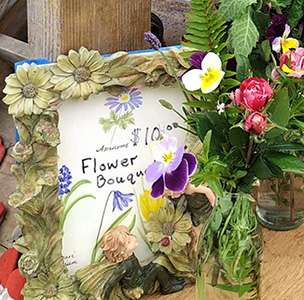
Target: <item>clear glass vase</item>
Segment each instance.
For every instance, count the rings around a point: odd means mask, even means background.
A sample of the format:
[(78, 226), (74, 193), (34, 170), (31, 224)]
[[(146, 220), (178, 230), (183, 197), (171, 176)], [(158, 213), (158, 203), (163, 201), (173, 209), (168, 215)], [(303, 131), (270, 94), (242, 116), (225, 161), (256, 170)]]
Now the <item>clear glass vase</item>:
[(223, 198), (219, 199), (211, 215), (201, 231), (198, 250), (197, 273), (197, 300), (253, 300), (260, 299), (260, 266), (262, 257), (263, 247), (262, 237), (259, 225), (252, 207), (250, 196), (243, 194), (226, 194)]
[(304, 179), (303, 175), (287, 174), (286, 176), (286, 180), (277, 179), (260, 181), (258, 190), (257, 213), (258, 219), (261, 224), (266, 227), (273, 230), (289, 230), (294, 229), (301, 225), (304, 221), (304, 195), (303, 191), (304, 185)]

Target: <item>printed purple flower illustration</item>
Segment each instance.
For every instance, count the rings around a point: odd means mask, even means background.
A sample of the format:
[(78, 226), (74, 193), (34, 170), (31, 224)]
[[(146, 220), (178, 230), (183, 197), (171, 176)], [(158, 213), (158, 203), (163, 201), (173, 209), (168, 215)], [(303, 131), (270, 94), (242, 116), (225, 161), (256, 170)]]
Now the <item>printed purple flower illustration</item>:
[(190, 174), (191, 176), (195, 170), (197, 163), (195, 156), (190, 153), (184, 153), (184, 146), (177, 147), (177, 140), (173, 137), (166, 137), (157, 143), (153, 150), (154, 162), (146, 169), (146, 180), (151, 183), (153, 183), (152, 188), (151, 197), (157, 198), (163, 195), (166, 188), (174, 192), (182, 192), (185, 188), (188, 182)]
[(117, 113), (122, 109), (124, 109), (124, 111), (127, 111), (130, 107), (132, 111), (136, 108), (139, 108), (142, 103), (142, 96), (140, 90), (139, 92), (136, 88), (132, 88), (134, 89), (126, 90), (116, 97), (110, 97), (105, 100), (107, 101), (105, 104), (107, 107), (108, 105), (111, 110), (115, 109), (115, 113)]
[(128, 207), (128, 204), (134, 200), (131, 197), (135, 195), (132, 193), (124, 194), (119, 191), (114, 191), (113, 208), (113, 213), (116, 208), (117, 208), (121, 211), (123, 211), (123, 207)]
[(71, 173), (69, 169), (66, 165), (64, 165), (60, 168), (58, 177), (59, 185), (59, 195), (63, 195), (68, 193), (70, 192), (69, 187), (70, 186), (72, 182), (71, 180), (72, 178)]

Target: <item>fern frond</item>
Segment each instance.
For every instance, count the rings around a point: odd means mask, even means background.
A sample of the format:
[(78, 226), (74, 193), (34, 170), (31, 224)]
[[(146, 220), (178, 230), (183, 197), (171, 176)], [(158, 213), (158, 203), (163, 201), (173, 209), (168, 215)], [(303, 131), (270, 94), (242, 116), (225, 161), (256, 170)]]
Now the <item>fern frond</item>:
[[(186, 41), (182, 43), (184, 46), (196, 49), (199, 51), (210, 51), (214, 52), (218, 54), (226, 45), (226, 43), (222, 43), (222, 39), (226, 32), (227, 27), (215, 8), (211, 0), (191, 0), (190, 5), (191, 13), (186, 14), (187, 18), (190, 20), (186, 22), (187, 28), (184, 37)], [(182, 55), (186, 58), (186, 53)]]

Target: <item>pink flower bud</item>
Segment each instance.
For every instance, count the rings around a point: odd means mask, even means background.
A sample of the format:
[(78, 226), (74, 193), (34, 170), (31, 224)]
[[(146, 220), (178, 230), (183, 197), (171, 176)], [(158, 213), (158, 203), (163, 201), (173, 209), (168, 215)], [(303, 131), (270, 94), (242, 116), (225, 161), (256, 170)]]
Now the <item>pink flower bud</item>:
[(266, 105), (271, 98), (273, 94), (271, 88), (265, 79), (252, 77), (247, 79), (243, 81), (239, 89), (236, 90), (235, 95), (236, 101), (238, 104), (246, 107), (253, 112), (256, 111), (260, 111), (265, 108)]
[(267, 115), (264, 115), (258, 112), (254, 112), (246, 119), (245, 124), (245, 129), (247, 132), (251, 132), (257, 135), (261, 135), (264, 131), (266, 129), (267, 123)]

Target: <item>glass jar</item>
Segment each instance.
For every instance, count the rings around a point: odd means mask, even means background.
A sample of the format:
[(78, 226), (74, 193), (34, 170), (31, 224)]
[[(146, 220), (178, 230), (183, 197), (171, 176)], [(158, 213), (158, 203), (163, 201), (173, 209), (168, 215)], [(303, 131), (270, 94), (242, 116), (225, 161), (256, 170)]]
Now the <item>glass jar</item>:
[(258, 190), (257, 213), (258, 219), (261, 224), (266, 227), (273, 230), (290, 230), (299, 227), (304, 221), (304, 196), (303, 192), (304, 184), (304, 176), (290, 173), (286, 175), (286, 180), (278, 179), (260, 181)]
[(262, 257), (263, 245), (261, 231), (253, 209), (250, 196), (245, 194), (225, 194), (218, 202), (208, 220), (205, 224), (201, 232), (198, 250), (197, 275), (197, 300), (254, 300), (259, 299), (260, 291), (260, 266)]

